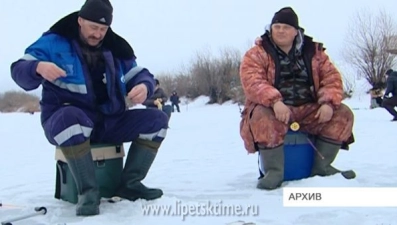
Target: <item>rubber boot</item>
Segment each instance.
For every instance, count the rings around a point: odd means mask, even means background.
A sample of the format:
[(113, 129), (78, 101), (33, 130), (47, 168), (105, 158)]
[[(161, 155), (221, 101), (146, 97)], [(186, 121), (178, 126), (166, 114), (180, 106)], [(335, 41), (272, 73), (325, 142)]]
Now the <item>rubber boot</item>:
[(264, 177), (260, 178), (257, 184), (257, 188), (259, 189), (272, 190), (280, 187), (284, 179), (284, 146), (282, 145), (272, 149), (260, 149), (259, 151), (261, 167), (265, 170)]
[(153, 200), (159, 198), (163, 195), (163, 191), (161, 189), (153, 188), (148, 188), (141, 182), (146, 176), (156, 156), (160, 143), (152, 141), (140, 139), (139, 138), (131, 144), (123, 171), (121, 181), (121, 185), (116, 193), (117, 196), (123, 198), (133, 201), (138, 199)]
[(328, 141), (322, 138), (317, 138), (315, 146), (319, 153), (315, 153), (315, 155), (313, 165), (311, 176), (329, 176), (341, 172), (341, 171), (335, 168), (331, 165), (335, 159), (340, 149), (341, 145), (337, 143), (330, 140)]
[(78, 201), (76, 207), (76, 216), (87, 216), (98, 215), (99, 213), (100, 197), (99, 190), (95, 174), (95, 166), (92, 157), (90, 144), (89, 140), (79, 145), (64, 147), (60, 147), (65, 157), (72, 175), (76, 184), (78, 195)]

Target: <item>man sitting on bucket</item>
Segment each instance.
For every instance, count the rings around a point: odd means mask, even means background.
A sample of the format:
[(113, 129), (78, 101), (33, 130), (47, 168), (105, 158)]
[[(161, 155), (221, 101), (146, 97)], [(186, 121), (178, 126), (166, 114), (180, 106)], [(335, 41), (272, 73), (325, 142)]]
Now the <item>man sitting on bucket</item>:
[(23, 57), (11, 65), (12, 77), (19, 86), (26, 90), (32, 90), (38, 88), (42, 83), (41, 119), (45, 134), (50, 143), (60, 147), (66, 159), (76, 184), (78, 192), (78, 202), (76, 208), (76, 215), (82, 216), (99, 215), (100, 196), (97, 182), (95, 176), (95, 169), (90, 148), (91, 143), (103, 143), (120, 144), (124, 142), (132, 142), (128, 153), (119, 188), (116, 195), (133, 201), (140, 198), (148, 200), (159, 198), (163, 195), (162, 190), (144, 186), (141, 182), (145, 177), (149, 170), (160, 146), (165, 137), (168, 125), (168, 119), (166, 114), (156, 109), (144, 109), (128, 110), (125, 99), (126, 95), (134, 104), (140, 104), (153, 94), (155, 84), (154, 77), (146, 68), (138, 67), (133, 50), (127, 42), (110, 29), (113, 10), (109, 0), (87, 0), (80, 11), (72, 13), (61, 19), (36, 41), (27, 48)]
[[(351, 136), (354, 118), (353, 114), (349, 107), (341, 103), (343, 94), (343, 88), (341, 75), (331, 62), (322, 44), (314, 42), (311, 37), (304, 35), (304, 30), (299, 27), (298, 18), (292, 8), (286, 7), (275, 13), (270, 26), (252, 48), (244, 55), (240, 69), (241, 82), (245, 93), (246, 99), (245, 105), (240, 126), (240, 133), (246, 149), (250, 153), (258, 152), (266, 173), (258, 182), (257, 189), (276, 189), (282, 185), (284, 173), (284, 153), (283, 142), (291, 124), (300, 125), (300, 131), (318, 136), (315, 146), (317, 150), (311, 175), (327, 176), (341, 172), (331, 165), (340, 150), (342, 143), (348, 141)], [(355, 178), (354, 171), (346, 174), (347, 178)]]

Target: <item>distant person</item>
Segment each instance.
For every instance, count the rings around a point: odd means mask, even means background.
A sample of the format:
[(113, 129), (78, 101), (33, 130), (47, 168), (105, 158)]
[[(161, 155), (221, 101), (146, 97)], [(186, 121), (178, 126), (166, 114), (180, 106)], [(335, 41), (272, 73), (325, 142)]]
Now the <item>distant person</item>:
[(382, 91), (377, 85), (373, 85), (375, 86), (370, 90), (370, 108), (372, 109), (377, 108), (381, 106), (382, 106), (382, 104), (383, 98), (382, 100), (383, 95)]
[(150, 188), (140, 183), (146, 176), (166, 135), (168, 121), (165, 114), (155, 109), (144, 109), (128, 110), (125, 99), (126, 95), (133, 104), (140, 104), (153, 94), (155, 83), (153, 75), (145, 68), (138, 67), (136, 62), (134, 52), (130, 45), (110, 28), (113, 17), (113, 9), (109, 0), (86, 0), (80, 11), (71, 13), (57, 22), (37, 40), (26, 49), (23, 57), (11, 65), (11, 74), (16, 83), (25, 90), (33, 90), (42, 85), (41, 118), (46, 137), (51, 144), (59, 146), (65, 156), (78, 190), (78, 202), (76, 206), (76, 216), (89, 216), (99, 214), (100, 196), (90, 144), (95, 143), (117, 143), (132, 142), (128, 154), (122, 175), (120, 185), (115, 195), (132, 201), (140, 199), (150, 200), (160, 198), (163, 194), (162, 189)]
[(160, 83), (158, 79), (155, 79), (155, 85), (154, 94), (143, 102), (142, 104), (148, 107), (149, 108), (157, 108), (162, 111), (169, 117), (170, 119), (172, 110), (170, 105), (166, 105), (167, 99), (168, 101), (168, 96), (166, 95), (164, 90), (160, 87)]
[[(284, 178), (284, 140), (291, 123), (295, 122), (300, 123), (300, 131), (317, 136), (315, 146), (318, 151), (315, 155), (311, 176), (327, 176), (342, 172), (336, 168), (332, 164), (344, 142), (351, 140), (354, 120), (353, 113), (349, 107), (342, 103), (343, 93), (342, 77), (325, 52), (323, 44), (316, 42), (310, 37), (305, 35), (303, 29), (299, 26), (298, 17), (292, 8), (286, 6), (275, 13), (270, 26), (262, 36), (256, 41), (256, 45), (247, 51), (243, 57), (240, 69), (240, 77), (246, 100), (240, 126), (240, 131), (246, 150), (250, 153), (258, 152), (261, 165), (265, 172), (263, 177), (258, 180), (257, 188), (271, 190), (280, 187)], [(348, 179), (354, 178), (355, 174), (350, 173)]]
[(171, 96), (170, 99), (172, 108), (172, 112), (174, 112), (174, 108), (176, 107), (178, 113), (180, 112), (180, 108), (179, 106), (180, 100), (178, 95), (176, 91), (173, 91)]
[(386, 73), (387, 78), (386, 81), (387, 86), (385, 92), (383, 100), (382, 105), (393, 117), (394, 118), (390, 121), (397, 121), (397, 111), (394, 109), (397, 105), (397, 71), (393, 71), (392, 69), (389, 69)]

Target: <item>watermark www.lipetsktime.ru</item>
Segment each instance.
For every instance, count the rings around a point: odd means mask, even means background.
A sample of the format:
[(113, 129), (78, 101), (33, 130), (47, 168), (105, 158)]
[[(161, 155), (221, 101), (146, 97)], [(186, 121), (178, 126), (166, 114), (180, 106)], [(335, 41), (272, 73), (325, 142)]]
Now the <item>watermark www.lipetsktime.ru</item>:
[(142, 207), (143, 215), (148, 216), (180, 216), (184, 220), (190, 216), (199, 216), (203, 217), (210, 216), (240, 216), (238, 217), (247, 216), (259, 216), (259, 205), (248, 205), (230, 204), (226, 204), (221, 201), (214, 202), (208, 201), (201, 203), (184, 203), (181, 201), (177, 201), (173, 204), (165, 205), (145, 205)]

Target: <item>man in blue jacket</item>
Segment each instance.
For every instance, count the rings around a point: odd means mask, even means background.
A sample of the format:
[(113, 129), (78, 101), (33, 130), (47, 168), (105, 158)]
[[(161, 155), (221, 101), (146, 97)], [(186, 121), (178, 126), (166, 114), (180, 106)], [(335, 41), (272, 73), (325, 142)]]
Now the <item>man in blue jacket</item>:
[(155, 84), (153, 75), (145, 68), (137, 66), (133, 50), (127, 42), (110, 28), (112, 21), (113, 8), (108, 0), (87, 0), (80, 10), (70, 14), (58, 21), (45, 33), (25, 50), (25, 55), (11, 65), (12, 78), (22, 88), (27, 91), (36, 89), (42, 84), (41, 121), (46, 137), (51, 144), (60, 147), (66, 159), (77, 186), (78, 194), (78, 202), (76, 206), (76, 215), (81, 216), (98, 215), (99, 211), (100, 198), (95, 175), (95, 170), (90, 148), (90, 143), (114, 143), (133, 142), (130, 146), (122, 176), (121, 183), (116, 195), (133, 201), (139, 198), (149, 200), (161, 197), (163, 193), (161, 189), (149, 188), (141, 183), (149, 170), (160, 146), (165, 137), (168, 126), (168, 119), (166, 114), (156, 109), (142, 109), (128, 110), (125, 99), (126, 95), (134, 104), (140, 104), (153, 94)]
[(386, 72), (387, 78), (386, 82), (387, 86), (384, 95), (382, 105), (393, 117), (394, 118), (390, 121), (397, 121), (397, 111), (394, 109), (397, 105), (397, 71), (392, 71), (394, 70), (390, 69)]
[(155, 79), (155, 84), (156, 84), (155, 88), (154, 93), (151, 97), (144, 101), (142, 104), (146, 106), (146, 107), (157, 108), (161, 110), (165, 113), (166, 113), (169, 119), (170, 119), (172, 111), (171, 106), (165, 104), (168, 99), (168, 96), (166, 95), (164, 90), (160, 87), (160, 83), (158, 79)]

